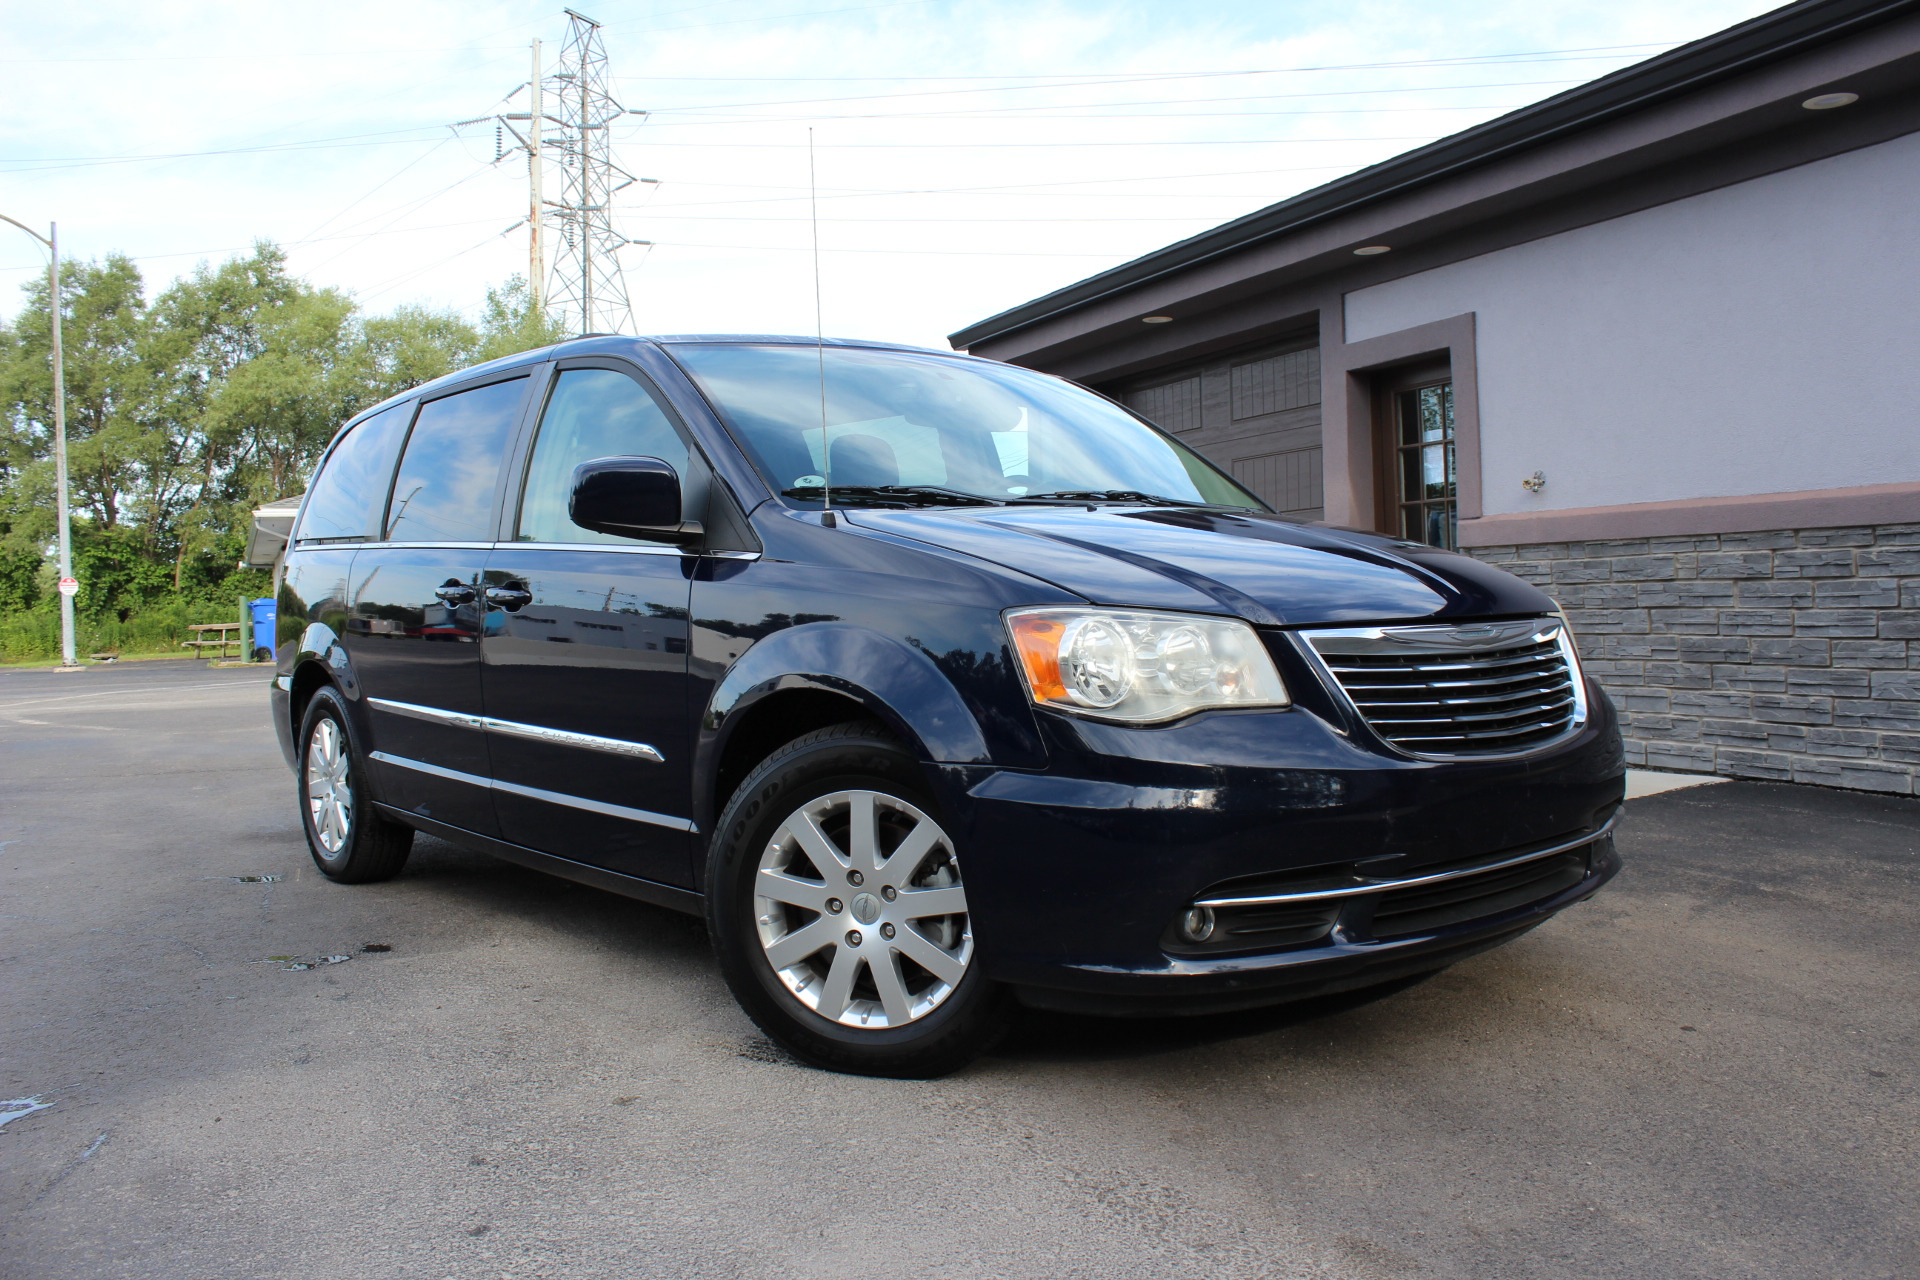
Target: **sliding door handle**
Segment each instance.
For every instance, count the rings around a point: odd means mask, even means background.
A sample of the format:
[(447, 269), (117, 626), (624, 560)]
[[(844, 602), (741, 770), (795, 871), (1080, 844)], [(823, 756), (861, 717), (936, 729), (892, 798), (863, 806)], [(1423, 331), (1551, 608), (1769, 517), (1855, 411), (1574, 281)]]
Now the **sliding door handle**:
[(533, 597), (530, 591), (519, 587), (487, 587), (485, 593), (487, 604), (512, 612), (531, 602)]
[(442, 601), (451, 605), (465, 604), (473, 601), (476, 597), (476, 592), (472, 586), (451, 580), (435, 589), (434, 594)]

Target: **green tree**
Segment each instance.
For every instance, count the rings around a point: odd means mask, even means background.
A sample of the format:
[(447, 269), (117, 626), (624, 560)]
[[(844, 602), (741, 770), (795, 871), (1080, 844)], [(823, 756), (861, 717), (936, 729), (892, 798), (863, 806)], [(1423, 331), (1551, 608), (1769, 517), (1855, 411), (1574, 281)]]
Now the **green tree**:
[[(167, 431), (151, 414), (154, 373), (142, 350), (148, 325), (141, 275), (127, 258), (115, 254), (102, 263), (71, 263), (63, 271), (61, 298), (70, 493), (76, 515), (114, 530), (131, 519), (138, 524), (142, 462), (155, 434)], [(37, 277), (24, 287), (28, 302), (13, 325), (0, 332), (0, 412), (5, 418), (6, 512), (11, 540), (44, 540), (54, 533), (53, 400), (47, 280)]]
[(388, 316), (369, 318), (362, 325), (361, 358), (367, 396), (374, 403), (455, 371), (476, 361), (480, 343), (480, 333), (456, 313), (403, 305)]
[[(258, 572), (236, 570), (256, 504), (299, 492), (337, 426), (368, 405), (470, 365), (551, 344), (567, 336), (536, 308), (519, 277), (489, 291), (477, 325), (454, 312), (404, 306), (385, 316), (364, 317), (350, 297), (291, 276), (280, 248), (260, 241), (249, 254), (198, 268), (147, 303), (140, 274), (123, 255), (65, 269), (62, 291), (75, 570), (82, 584), (77, 606), (93, 643), (167, 643), (196, 611), (224, 617), (234, 593), (259, 594), (267, 582)], [(12, 323), (0, 322), (0, 657), (47, 651), (54, 644), (52, 396), (45, 280), (28, 282), (24, 306)]]
[(367, 401), (355, 305), (340, 291), (316, 289), (286, 272), (284, 251), (262, 241), (249, 256), (211, 268), (204, 265), (161, 295), (155, 305), (154, 349), (168, 369), (170, 416), (176, 425), (171, 513), (175, 590), (183, 589), (189, 564), (210, 552), (233, 528), (244, 528), (254, 504), (299, 491), (313, 462), (339, 422)]
[(569, 336), (562, 325), (542, 309), (535, 306), (525, 277), (515, 275), (499, 288), (488, 290), (482, 317), (480, 342), (475, 355), (478, 360), (493, 360), (565, 341)]

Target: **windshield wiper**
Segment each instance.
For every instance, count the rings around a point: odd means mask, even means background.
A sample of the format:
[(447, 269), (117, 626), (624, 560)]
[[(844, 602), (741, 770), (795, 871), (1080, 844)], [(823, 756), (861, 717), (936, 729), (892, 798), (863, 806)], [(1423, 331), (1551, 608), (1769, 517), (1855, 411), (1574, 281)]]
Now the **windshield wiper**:
[(1011, 500), (1018, 502), (1049, 501), (1112, 501), (1135, 502), (1149, 505), (1175, 507), (1209, 506), (1214, 504), (1184, 500), (1132, 490), (1106, 490), (1057, 491), (1039, 494), (1032, 494)]
[[(885, 485), (881, 486), (835, 485), (830, 490), (836, 499), (848, 498), (891, 501), (903, 506), (919, 505), (946, 505), (957, 506), (1004, 505), (998, 500), (981, 495), (935, 485)], [(826, 486), (806, 486), (781, 490), (783, 496), (812, 500), (823, 500), (827, 492)]]

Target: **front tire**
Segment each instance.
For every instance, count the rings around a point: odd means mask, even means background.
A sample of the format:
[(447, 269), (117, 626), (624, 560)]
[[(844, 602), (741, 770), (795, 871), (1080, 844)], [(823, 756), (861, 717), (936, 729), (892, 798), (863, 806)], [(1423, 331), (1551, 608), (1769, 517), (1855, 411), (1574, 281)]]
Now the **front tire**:
[(364, 758), (351, 732), (345, 706), (338, 692), (329, 686), (316, 690), (303, 715), (297, 772), (300, 809), (309, 850), (320, 872), (336, 882), (354, 884), (387, 880), (400, 872), (410, 853), (414, 830), (381, 816), (371, 804)]
[(913, 759), (875, 723), (859, 722), (820, 729), (784, 746), (755, 769), (729, 800), (710, 847), (706, 886), (710, 932), (724, 977), (746, 1012), (767, 1035), (802, 1060), (828, 1069), (870, 1075), (928, 1079), (952, 1071), (992, 1046), (1008, 1025), (1009, 995), (980, 971), (958, 852)]

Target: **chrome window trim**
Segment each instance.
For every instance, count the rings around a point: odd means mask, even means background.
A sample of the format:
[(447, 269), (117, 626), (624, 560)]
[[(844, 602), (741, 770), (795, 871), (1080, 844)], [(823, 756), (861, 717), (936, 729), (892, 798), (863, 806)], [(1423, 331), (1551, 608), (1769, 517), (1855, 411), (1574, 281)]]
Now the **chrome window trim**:
[[(1590, 712), (1585, 677), (1570, 631), (1559, 618), (1548, 617), (1507, 622), (1312, 629), (1295, 632), (1301, 652), (1329, 692), (1382, 747), (1404, 758), (1427, 761), (1487, 761), (1521, 759), (1555, 749), (1585, 728)], [(1555, 737), (1510, 752), (1417, 752), (1394, 743), (1373, 725), (1327, 662), (1327, 655), (1354, 654), (1430, 655), (1442, 659), (1449, 653), (1464, 654), (1528, 643), (1554, 642), (1566, 663), (1572, 686), (1573, 712), (1566, 729)], [(1482, 638), (1469, 634), (1484, 628), (1490, 633)]]
[(457, 712), (369, 696), (369, 704), (397, 714), (427, 721), (495, 732), (527, 739), (606, 752), (665, 764), (664, 755), (656, 748), (647, 744)]
[(390, 541), (376, 540), (357, 544), (361, 549), (393, 549), (400, 550), (423, 549), (490, 550), (497, 544), (483, 541), (445, 541), (435, 540), (413, 541)]
[(619, 544), (550, 542), (513, 540), (492, 544), (495, 550), (513, 549), (588, 552), (611, 552), (621, 554), (662, 555), (677, 556), (698, 554), (698, 552), (683, 547), (661, 544)]
[(1266, 895), (1216, 897), (1197, 900), (1194, 905), (1214, 908), (1271, 905), (1327, 900), (1385, 893), (1481, 875), (1553, 856), (1595, 842), (1611, 833), (1621, 814), (1617, 809), (1600, 828), (1574, 839), (1511, 857), (1467, 868), (1337, 889)]
[[(482, 542), (423, 541), (367, 541), (351, 540), (312, 544), (316, 546), (351, 546), (356, 549), (383, 550), (439, 549), (492, 551), (515, 549), (530, 549), (670, 556), (702, 556), (738, 560), (759, 560), (762, 552), (727, 550), (702, 550), (663, 544), (560, 543), (517, 541)], [(306, 544), (296, 540), (294, 549), (305, 549)]]
[(496, 790), (609, 816), (696, 834), (699, 830), (691, 820), (486, 778), (375, 750), (370, 757), (380, 762), (479, 787)]

